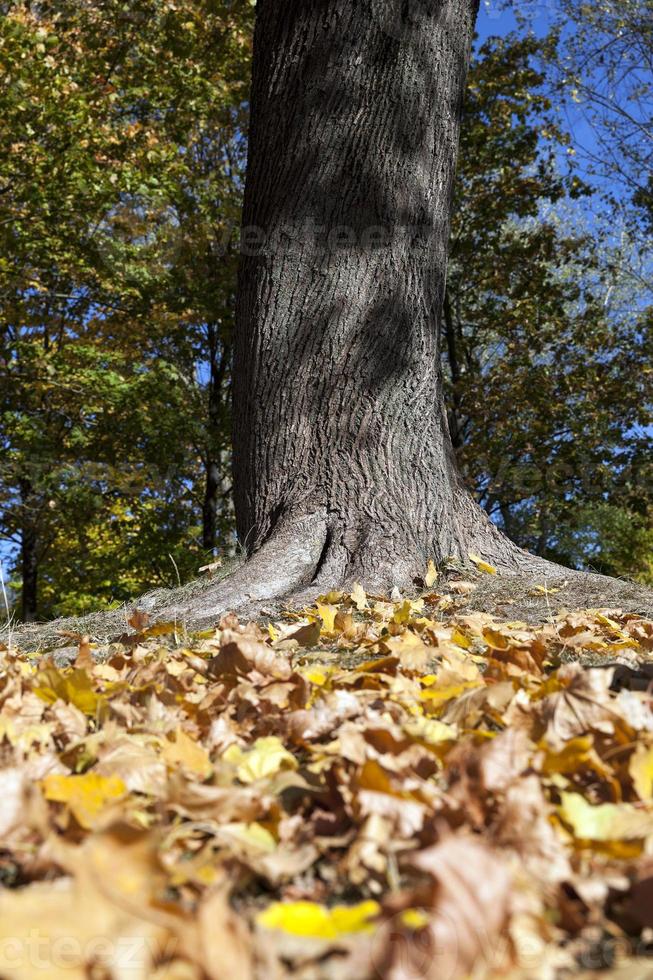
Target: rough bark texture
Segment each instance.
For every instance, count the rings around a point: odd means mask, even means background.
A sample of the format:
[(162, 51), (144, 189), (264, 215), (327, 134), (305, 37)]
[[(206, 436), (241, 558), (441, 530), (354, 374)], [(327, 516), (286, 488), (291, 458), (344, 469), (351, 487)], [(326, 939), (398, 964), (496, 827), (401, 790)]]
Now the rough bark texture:
[(28, 480), (22, 480), (20, 486), (20, 493), (23, 516), (23, 526), (21, 532), (21, 617), (23, 622), (28, 623), (35, 621), (37, 617), (38, 597), (38, 541), (33, 512), (33, 496), (31, 484)]
[(205, 478), (205, 490), (202, 511), (202, 548), (208, 554), (213, 554), (216, 544), (219, 509), (223, 493), (221, 457), (224, 430), (225, 402), (224, 384), (227, 364), (230, 356), (228, 348), (221, 343), (219, 327), (216, 323), (208, 323), (206, 328), (209, 375), (207, 398), (207, 436), (204, 456)]
[(430, 558), (465, 557), (472, 549), (507, 569), (522, 564), (523, 555), (495, 529), (464, 490), (457, 475), (442, 398), (439, 341), (451, 199), (464, 83), (478, 0), (322, 0), (259, 0), (255, 40), (249, 156), (243, 227), (244, 255), (239, 286), (234, 375), (235, 499), (239, 536), (251, 554), (270, 547), (283, 559), (274, 539), (288, 523), (307, 518), (324, 545), (312, 580), (326, 586), (357, 579), (372, 589), (409, 583)]

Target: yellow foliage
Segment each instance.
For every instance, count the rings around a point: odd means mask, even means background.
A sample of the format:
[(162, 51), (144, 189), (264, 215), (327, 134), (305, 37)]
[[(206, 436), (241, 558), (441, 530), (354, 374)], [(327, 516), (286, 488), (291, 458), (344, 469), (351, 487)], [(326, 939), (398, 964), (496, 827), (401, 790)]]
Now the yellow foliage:
[(608, 803), (592, 805), (580, 794), (564, 792), (561, 795), (562, 801), (557, 811), (565, 823), (570, 826), (576, 838), (580, 840), (608, 842), (642, 839), (653, 833), (653, 812), (639, 809), (631, 804), (623, 803), (618, 804)]
[(378, 915), (380, 907), (376, 901), (368, 900), (352, 906), (340, 905), (329, 908), (314, 902), (306, 901), (273, 903), (257, 917), (258, 924), (268, 929), (277, 929), (298, 936), (319, 939), (334, 939), (344, 935), (372, 930), (374, 917)]
[(497, 575), (497, 569), (479, 556), (469, 551), (468, 555), (470, 560), (474, 562), (479, 570), (488, 574)]
[(165, 741), (162, 751), (163, 758), (171, 766), (181, 766), (203, 780), (208, 778), (212, 771), (212, 766), (208, 755), (204, 747), (188, 736), (182, 729), (178, 728), (175, 734), (175, 741)]
[(83, 669), (59, 670), (54, 667), (43, 669), (38, 675), (34, 693), (50, 704), (60, 699), (73, 705), (86, 714), (92, 716), (96, 715), (100, 707), (104, 706), (106, 700), (93, 688), (91, 676)]
[(50, 774), (43, 779), (42, 785), (45, 798), (52, 801), (66, 803), (79, 824), (87, 830), (94, 827), (103, 810), (110, 804), (125, 796), (127, 791), (124, 782), (117, 776), (102, 776), (92, 771), (82, 775), (66, 775)]
[(239, 780), (244, 783), (253, 783), (260, 779), (273, 775), (283, 769), (292, 769), (297, 768), (297, 763), (293, 755), (285, 749), (280, 739), (275, 736), (258, 738), (251, 749), (243, 751), (240, 747), (233, 745), (227, 749), (222, 758), (236, 767), (236, 773)]
[(361, 611), (368, 608), (366, 593), (358, 583), (354, 583), (350, 597), (358, 610)]
[(653, 746), (638, 745), (635, 752), (630, 759), (629, 770), (636, 791), (640, 799), (650, 802), (653, 796)]

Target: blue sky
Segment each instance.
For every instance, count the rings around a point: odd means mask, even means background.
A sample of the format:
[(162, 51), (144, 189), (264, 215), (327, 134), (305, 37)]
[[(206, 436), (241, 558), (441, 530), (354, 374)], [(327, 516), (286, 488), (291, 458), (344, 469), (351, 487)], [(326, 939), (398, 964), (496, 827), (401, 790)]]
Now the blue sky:
[[(518, 23), (512, 11), (500, 0), (481, 0), (476, 28), (479, 43), (491, 36), (504, 36), (513, 31), (523, 33), (524, 27)], [(539, 0), (529, 6), (532, 14), (528, 22), (528, 28), (538, 37), (544, 37), (554, 25), (559, 13), (557, 0)], [(574, 137), (574, 141), (593, 149), (596, 145), (593, 133), (579, 108), (569, 99), (562, 109), (565, 122), (567, 127)]]
[[(511, 9), (507, 9), (504, 3), (499, 0), (481, 0), (477, 24), (477, 30), (481, 38), (494, 34), (505, 34), (519, 26)], [(540, 0), (532, 6), (532, 14), (530, 24), (531, 29), (538, 35), (544, 35), (553, 24), (558, 12), (557, 0)]]

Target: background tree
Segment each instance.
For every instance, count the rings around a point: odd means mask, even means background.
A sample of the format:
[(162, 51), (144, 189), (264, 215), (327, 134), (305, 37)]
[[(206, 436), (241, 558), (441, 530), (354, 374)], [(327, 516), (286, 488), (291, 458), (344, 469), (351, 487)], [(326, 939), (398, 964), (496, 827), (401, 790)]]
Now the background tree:
[(651, 420), (650, 377), (644, 366), (651, 362), (651, 334), (644, 314), (618, 299), (631, 285), (630, 277), (615, 281), (615, 269), (630, 265), (618, 256), (598, 225), (581, 232), (579, 201), (586, 201), (592, 188), (561, 162), (571, 138), (557, 124), (544, 73), (534, 63), (555, 57), (555, 41), (516, 36), (488, 41), (479, 51), (471, 70), (463, 118), (444, 320), (446, 343), (443, 347), (453, 439), (462, 465), (478, 500), (519, 545), (575, 568), (589, 565), (609, 574), (651, 576), (651, 493), (643, 463)]
[[(156, 0), (133, 3), (80, 4), (59, 0), (35, 6), (26, 2), (5, 4), (0, 40), (2, 74), (0, 164), (2, 258), (0, 264), (2, 407), (2, 534), (19, 545), (23, 616), (68, 611), (85, 602), (115, 601), (151, 585), (176, 581), (171, 555), (185, 578), (220, 537), (218, 497), (227, 491), (225, 449), (226, 386), (235, 261), (229, 231), (238, 217), (251, 7), (245, 0), (227, 5)], [(36, 590), (40, 569), (42, 573), (41, 601)]]

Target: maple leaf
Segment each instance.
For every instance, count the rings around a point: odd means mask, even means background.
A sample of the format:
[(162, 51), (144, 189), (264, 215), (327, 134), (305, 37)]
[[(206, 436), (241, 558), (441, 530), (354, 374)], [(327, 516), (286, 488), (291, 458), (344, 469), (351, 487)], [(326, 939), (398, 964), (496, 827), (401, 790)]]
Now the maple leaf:
[(568, 740), (591, 731), (597, 731), (610, 735), (618, 718), (612, 703), (610, 692), (610, 673), (603, 670), (584, 670), (579, 664), (567, 664), (556, 673), (555, 684), (559, 688), (544, 698), (536, 709), (546, 727), (546, 737), (552, 745), (560, 745)]
[(162, 749), (162, 756), (169, 765), (178, 765), (202, 780), (208, 778), (212, 771), (212, 766), (208, 755), (204, 747), (188, 736), (179, 726), (176, 731), (174, 740), (165, 742)]
[(558, 811), (563, 821), (571, 828), (577, 839), (591, 841), (623, 841), (648, 838), (653, 834), (653, 811), (643, 811), (630, 804), (624, 803), (617, 804), (607, 803), (596, 805), (589, 804), (581, 794), (562, 792), (561, 801)]
[(222, 759), (236, 767), (236, 773), (239, 780), (244, 783), (251, 783), (275, 774), (283, 768), (297, 768), (297, 763), (293, 755), (285, 749), (279, 738), (274, 736), (257, 739), (251, 749), (243, 751), (240, 747), (233, 745), (223, 754)]
[(486, 846), (469, 837), (457, 836), (448, 838), (428, 849), (418, 852), (410, 857), (410, 864), (430, 877), (432, 884), (413, 896), (406, 896), (406, 903), (413, 901), (426, 916), (426, 925), (419, 922), (420, 942), (397, 943), (396, 932), (407, 924), (396, 916), (386, 934), (387, 947), (384, 952), (388, 959), (387, 973), (392, 976), (399, 967), (413, 971), (419, 968), (420, 975), (430, 980), (446, 976), (464, 976), (476, 965), (500, 965), (504, 948), (500, 938), (505, 931), (511, 915), (511, 876), (506, 864)]
[(83, 775), (61, 775), (53, 774), (46, 776), (42, 783), (45, 798), (52, 801), (66, 803), (80, 825), (87, 830), (95, 826), (107, 806), (124, 797), (127, 791), (125, 784), (118, 776), (102, 776), (92, 771)]

